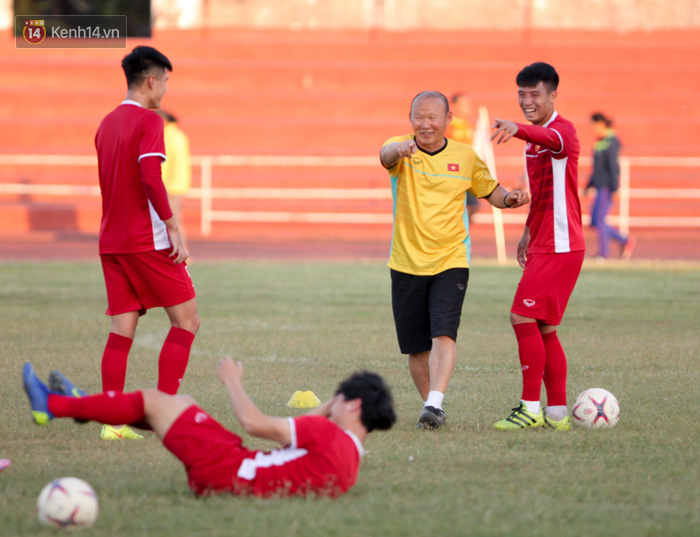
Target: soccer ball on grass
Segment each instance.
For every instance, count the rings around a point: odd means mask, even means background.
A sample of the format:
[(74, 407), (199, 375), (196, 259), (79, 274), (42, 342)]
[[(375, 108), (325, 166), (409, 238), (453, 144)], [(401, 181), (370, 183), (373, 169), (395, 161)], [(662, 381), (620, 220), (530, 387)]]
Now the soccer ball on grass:
[(76, 527), (88, 527), (93, 525), (98, 515), (98, 501), (96, 493), (90, 485), (81, 479), (73, 477), (61, 477), (44, 486), (38, 498), (37, 505), (37, 512), (39, 520), (42, 525), (64, 529)]
[(607, 390), (600, 388), (593, 388), (584, 391), (577, 397), (573, 408), (572, 415), (573, 421), (580, 426), (587, 428), (612, 428), (617, 424), (620, 414), (620, 406), (615, 396)]

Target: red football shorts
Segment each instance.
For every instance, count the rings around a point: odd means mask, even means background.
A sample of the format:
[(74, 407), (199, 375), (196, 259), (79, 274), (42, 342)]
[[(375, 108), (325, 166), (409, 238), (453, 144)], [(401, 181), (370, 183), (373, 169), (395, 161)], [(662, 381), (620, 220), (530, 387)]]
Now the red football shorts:
[(108, 308), (106, 314), (111, 316), (138, 310), (142, 316), (148, 309), (155, 307), (172, 307), (196, 297), (195, 291), (185, 263), (175, 264), (169, 256), (172, 249), (126, 254), (101, 254), (101, 258), (107, 293)]
[(513, 301), (511, 312), (526, 317), (537, 320), (550, 325), (559, 325), (563, 316), (581, 270), (585, 252), (580, 251), (566, 253), (552, 254), (537, 253), (528, 255), (524, 270)]
[(184, 464), (188, 477), (188, 482), (192, 491), (199, 495), (203, 495), (220, 492), (244, 493), (250, 482), (236, 478), (238, 470), (243, 458), (255, 458), (255, 453), (242, 445), (242, 438), (226, 429), (198, 406), (192, 405), (177, 418), (164, 437), (162, 444)]

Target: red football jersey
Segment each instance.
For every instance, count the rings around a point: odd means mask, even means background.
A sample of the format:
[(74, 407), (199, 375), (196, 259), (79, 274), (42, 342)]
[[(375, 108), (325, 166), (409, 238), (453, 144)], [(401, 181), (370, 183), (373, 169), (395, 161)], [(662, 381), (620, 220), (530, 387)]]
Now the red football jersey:
[(266, 496), (278, 494), (304, 494), (309, 492), (333, 496), (338, 496), (347, 491), (355, 483), (363, 450), (362, 444), (352, 432), (342, 430), (327, 418), (319, 416), (303, 416), (289, 419), (292, 441), (286, 448), (269, 451), (254, 451), (254, 458), (245, 458), (240, 465), (237, 475), (239, 479), (251, 482), (252, 493), (258, 496)]
[(526, 225), (530, 228), (531, 236), (528, 252), (537, 253), (561, 253), (585, 250), (581, 216), (581, 209), (578, 193), (578, 161), (580, 150), (580, 144), (573, 124), (554, 112), (553, 116), (544, 126), (526, 125), (518, 124), (518, 131), (515, 136), (526, 141), (526, 163), (532, 199)]
[(126, 100), (102, 120), (95, 137), (102, 202), (102, 216), (99, 238), (99, 253), (132, 253), (166, 249), (172, 247), (163, 221), (172, 217), (166, 190), (160, 177), (143, 177), (139, 162), (144, 158), (155, 157), (162, 160), (166, 160), (163, 133), (163, 120), (154, 112), (144, 108), (134, 101)]

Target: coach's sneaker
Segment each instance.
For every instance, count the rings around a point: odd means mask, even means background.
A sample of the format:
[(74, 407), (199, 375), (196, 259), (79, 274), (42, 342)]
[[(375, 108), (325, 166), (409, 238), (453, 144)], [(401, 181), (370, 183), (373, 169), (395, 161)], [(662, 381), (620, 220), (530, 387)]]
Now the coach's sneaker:
[(23, 367), (23, 383), (25, 391), (29, 398), (32, 417), (35, 423), (39, 425), (43, 425), (55, 417), (48, 411), (48, 400), (49, 390), (47, 386), (37, 378), (36, 374), (32, 365), (27, 361)]
[(544, 427), (544, 417), (542, 411), (537, 414), (532, 413), (527, 410), (524, 403), (522, 401), (519, 406), (515, 408), (513, 408), (511, 414), (503, 420), (496, 422), (493, 426), (498, 430), (517, 430), (529, 428), (537, 428)]
[[(57, 370), (52, 370), (49, 375), (49, 389), (53, 392), (66, 396), (74, 397), (78, 398), (88, 396), (87, 392), (76, 387), (70, 380)], [(74, 422), (81, 424), (88, 423), (88, 420), (74, 418)]]
[(102, 428), (100, 438), (104, 440), (140, 440), (144, 438), (143, 436), (137, 433), (127, 426), (117, 427), (105, 424)]
[(566, 416), (561, 420), (554, 420), (548, 417), (545, 409), (544, 414), (544, 426), (547, 428), (563, 431), (569, 431), (571, 427), (571, 421), (570, 416)]
[(443, 409), (430, 406), (426, 406), (423, 410), (416, 428), (421, 429), (432, 430), (440, 428), (446, 421), (446, 415)]

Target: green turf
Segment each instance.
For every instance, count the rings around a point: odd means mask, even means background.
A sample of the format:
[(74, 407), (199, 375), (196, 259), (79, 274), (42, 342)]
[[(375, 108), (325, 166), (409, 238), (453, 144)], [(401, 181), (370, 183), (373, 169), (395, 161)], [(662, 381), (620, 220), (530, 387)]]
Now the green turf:
[[(54, 477), (74, 475), (91, 482), (100, 497), (100, 517), (89, 535), (152, 536), (334, 536), (554, 535), (671, 536), (696, 535), (700, 522), (699, 332), (700, 274), (697, 267), (627, 266), (619, 270), (585, 266), (559, 334), (569, 358), (569, 397), (589, 387), (605, 387), (617, 396), (623, 409), (619, 425), (614, 430), (496, 432), (491, 424), (504, 416), (519, 398), (520, 378), (515, 340), (507, 317), (520, 269), (479, 264), (473, 267), (458, 344), (459, 362), (445, 402), (449, 426), (435, 433), (414, 430), (421, 404), (396, 345), (390, 306), (388, 269), (381, 264), (232, 263), (212, 264), (201, 262), (190, 267), (198, 293), (202, 326), (181, 391), (191, 394), (226, 425), (237, 429), (224, 391), (213, 374), (217, 358), (226, 353), (245, 361), (248, 391), (267, 414), (290, 414), (286, 403), (296, 389), (310, 389), (323, 399), (330, 396), (338, 380), (358, 368), (370, 368), (384, 375), (393, 387), (400, 421), (392, 432), (371, 434), (357, 485), (340, 500), (298, 499), (262, 500), (232, 497), (197, 499), (188, 491), (183, 469), (152, 435), (140, 443), (100, 442), (98, 424), (75, 425), (72, 420), (57, 420), (41, 428), (32, 424), (20, 380), (21, 363), (31, 359), (41, 377), (57, 367), (88, 391), (100, 390), (100, 359), (108, 328), (101, 271), (97, 263), (0, 263), (0, 458), (12, 459), (12, 466), (0, 474), (0, 532), (2, 536), (51, 534), (39, 526), (34, 511), (39, 490)], [(142, 319), (130, 357), (127, 390), (155, 385), (158, 351), (168, 329), (165, 313), (156, 309)], [(248, 439), (252, 447), (272, 447), (266, 443)]]

